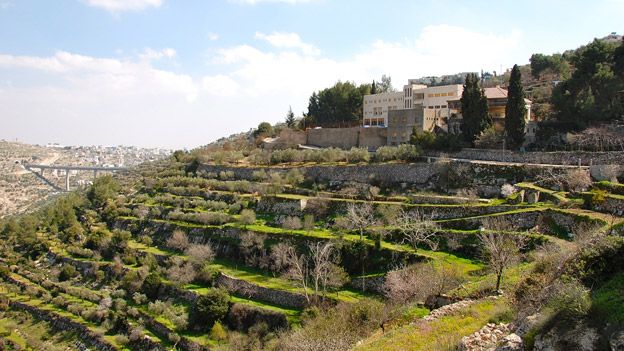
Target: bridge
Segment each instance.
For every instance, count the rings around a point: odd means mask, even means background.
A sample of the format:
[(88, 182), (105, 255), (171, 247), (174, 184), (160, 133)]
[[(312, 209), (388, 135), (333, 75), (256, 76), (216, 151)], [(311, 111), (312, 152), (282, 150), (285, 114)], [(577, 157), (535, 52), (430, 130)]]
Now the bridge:
[(92, 171), (95, 180), (99, 172), (126, 172), (130, 170), (125, 167), (112, 167), (90, 166), (53, 165), (32, 164), (24, 164), (23, 167), (37, 176), (49, 185), (59, 190), (63, 190), (44, 177), (45, 170), (60, 170), (65, 172), (65, 191), (70, 191), (70, 171)]

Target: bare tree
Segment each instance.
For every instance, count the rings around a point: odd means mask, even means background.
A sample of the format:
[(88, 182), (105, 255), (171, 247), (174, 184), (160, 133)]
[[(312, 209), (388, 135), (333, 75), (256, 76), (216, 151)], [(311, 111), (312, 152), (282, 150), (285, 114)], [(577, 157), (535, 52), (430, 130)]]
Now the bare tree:
[(363, 240), (363, 235), (365, 230), (376, 223), (373, 207), (368, 203), (354, 203), (352, 202), (347, 205), (347, 210), (345, 216), (346, 221), (343, 222), (347, 229), (352, 230), (357, 230), (360, 236), (360, 240)]
[(346, 282), (346, 275), (343, 269), (335, 263), (338, 259), (337, 252), (335, 249), (334, 244), (330, 242), (316, 242), (308, 244), (308, 249), (310, 253), (311, 264), (307, 265), (311, 267), (310, 276), (314, 285), (314, 290), (317, 295), (321, 292), (323, 297), (324, 297), (328, 287), (331, 288), (341, 287)]
[(338, 254), (333, 243), (327, 241), (325, 242), (311, 242), (307, 244), (308, 253), (299, 255), (293, 246), (286, 244), (278, 244), (272, 250), (271, 256), (276, 262), (285, 272), (284, 276), (289, 279), (296, 281), (303, 290), (309, 304), (311, 295), (308, 292), (308, 287), (312, 289), (315, 295), (324, 297), (328, 289), (340, 287), (346, 282), (347, 275), (343, 269), (335, 263), (338, 261)]
[(428, 263), (421, 263), (391, 271), (386, 276), (383, 288), (385, 295), (394, 303), (402, 304), (411, 301), (423, 301), (432, 295), (438, 296), (458, 286), (463, 280), (456, 266), (442, 262), (438, 264), (432, 261)]
[(499, 291), (504, 272), (504, 270), (519, 262), (521, 258), (521, 251), (527, 241), (524, 236), (503, 232), (509, 227), (509, 223), (503, 220), (498, 219), (494, 219), (484, 224), (491, 230), (483, 230), (477, 235), (480, 241), (484, 259), (486, 259), (490, 268), (497, 275), (496, 287), (496, 291)]
[(436, 237), (436, 233), (439, 227), (436, 223), (429, 219), (424, 218), (418, 211), (408, 212), (400, 209), (400, 211), (395, 221), (395, 225), (399, 231), (403, 236), (403, 241), (409, 243), (416, 251), (419, 244), (426, 244), (431, 250), (437, 250), (439, 243)]
[(183, 231), (179, 230), (175, 230), (172, 234), (172, 236), (168, 239), (166, 243), (167, 247), (168, 247), (175, 250), (184, 251), (189, 245), (189, 241), (187, 235)]
[(287, 269), (284, 275), (286, 278), (294, 281), (303, 289), (305, 297), (308, 303), (310, 303), (310, 297), (308, 292), (309, 272), (308, 257), (304, 254), (299, 255), (293, 246), (287, 245), (289, 246), (282, 248)]
[(214, 260), (215, 254), (210, 244), (198, 245), (200, 244), (194, 244), (196, 245), (191, 245), (185, 250), (185, 254), (189, 257), (189, 262), (196, 267), (201, 267), (203, 264), (212, 262)]

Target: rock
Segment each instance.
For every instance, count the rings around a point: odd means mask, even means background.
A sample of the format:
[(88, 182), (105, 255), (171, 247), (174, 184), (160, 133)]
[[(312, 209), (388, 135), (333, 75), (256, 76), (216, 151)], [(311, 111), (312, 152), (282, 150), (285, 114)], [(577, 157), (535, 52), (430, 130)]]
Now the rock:
[(596, 350), (596, 344), (600, 337), (600, 336), (596, 329), (589, 327), (585, 322), (579, 322), (571, 329), (564, 331), (558, 330), (558, 328), (553, 328), (544, 334), (540, 334), (535, 337), (534, 351), (557, 351), (562, 350), (589, 351)]
[(526, 199), (527, 203), (532, 204), (539, 202), (540, 194), (539, 190), (534, 192), (531, 192), (526, 195)]
[(624, 331), (620, 331), (615, 333), (614, 333), (611, 337), (609, 341), (611, 351), (624, 351)]
[(514, 333), (512, 333), (505, 337), (500, 344), (496, 349), (496, 351), (520, 351), (524, 350), (524, 346), (523, 341), (521, 337)]
[(520, 335), (518, 336), (522, 337), (535, 326), (540, 317), (540, 314), (535, 314), (524, 318), (517, 323), (517, 328), (516, 326), (515, 334)]

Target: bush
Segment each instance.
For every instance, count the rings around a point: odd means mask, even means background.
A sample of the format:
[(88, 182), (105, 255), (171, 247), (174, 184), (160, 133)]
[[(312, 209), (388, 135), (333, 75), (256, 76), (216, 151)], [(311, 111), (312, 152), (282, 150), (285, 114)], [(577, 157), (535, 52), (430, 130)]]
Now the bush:
[(302, 227), (301, 219), (299, 217), (293, 216), (288, 216), (283, 220), (282, 225), (283, 229), (296, 230), (301, 229)]
[(585, 315), (589, 310), (591, 306), (591, 301), (589, 289), (584, 286), (576, 279), (559, 280), (555, 283), (551, 297), (547, 303), (549, 307), (558, 312), (562, 317), (571, 319)]
[(209, 263), (213, 261), (215, 256), (213, 249), (210, 245), (200, 245), (196, 244), (192, 245), (186, 249), (185, 253), (189, 258), (189, 262), (195, 266), (200, 267), (204, 265), (205, 263)]
[(418, 149), (415, 145), (403, 144), (398, 146), (385, 146), (378, 148), (373, 159), (377, 162), (385, 162), (394, 160), (405, 161), (412, 161), (416, 160), (419, 155)]
[(239, 222), (244, 225), (248, 225), (253, 224), (256, 220), (256, 215), (254, 211), (250, 209), (243, 209), (240, 214)]
[(160, 277), (155, 273), (150, 273), (144, 281), (141, 289), (146, 296), (151, 299), (156, 299), (158, 296), (160, 287), (162, 283)]
[(216, 321), (210, 331), (210, 338), (217, 341), (217, 342), (221, 342), (227, 339), (227, 333), (220, 322)]
[(77, 276), (79, 274), (78, 273), (74, 266), (73, 266), (69, 264), (65, 264), (62, 268), (60, 272), (58, 277), (59, 281), (66, 281), (71, 279)]
[(171, 236), (167, 241), (166, 243), (167, 247), (168, 247), (175, 250), (184, 251), (189, 245), (188, 237), (187, 236), (183, 231), (179, 230), (175, 230)]
[(192, 307), (190, 313), (191, 324), (197, 329), (204, 330), (210, 330), (216, 322), (222, 320), (227, 314), (229, 307), (230, 296), (224, 289), (210, 289), (207, 293), (198, 297)]
[(357, 148), (353, 147), (348, 151), (346, 153), (346, 161), (350, 163), (370, 162), (370, 154), (366, 148)]

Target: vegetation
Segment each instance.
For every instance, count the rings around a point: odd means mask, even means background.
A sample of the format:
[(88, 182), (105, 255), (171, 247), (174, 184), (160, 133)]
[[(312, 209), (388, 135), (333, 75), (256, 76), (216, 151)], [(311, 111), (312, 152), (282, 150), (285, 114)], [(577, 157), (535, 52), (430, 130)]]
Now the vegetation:
[(464, 140), (470, 144), (473, 145), (478, 136), (492, 124), (488, 111), (487, 99), (482, 88), (479, 85), (479, 80), (476, 74), (467, 74), (461, 99), (461, 107), (463, 120), (462, 129)]
[(507, 145), (511, 149), (516, 149), (523, 145), (525, 134), (525, 118), (527, 111), (525, 105), (523, 88), (521, 82), (521, 74), (518, 66), (515, 64), (512, 70), (508, 89), (507, 102), (505, 109), (505, 129)]

